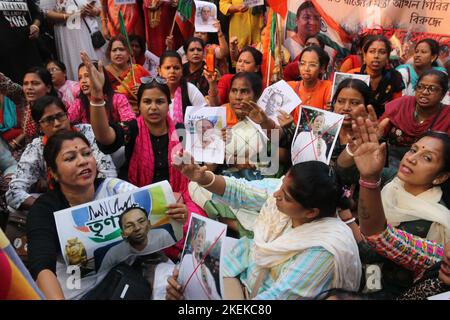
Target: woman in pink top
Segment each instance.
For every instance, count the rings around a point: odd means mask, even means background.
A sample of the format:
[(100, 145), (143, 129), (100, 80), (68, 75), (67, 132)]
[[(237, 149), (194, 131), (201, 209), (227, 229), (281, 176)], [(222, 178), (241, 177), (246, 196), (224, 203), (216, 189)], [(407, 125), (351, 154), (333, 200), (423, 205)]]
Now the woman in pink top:
[[(83, 63), (78, 67), (78, 73), (80, 88), (80, 93), (78, 98), (68, 107), (68, 113), (71, 123), (90, 123), (89, 108), (89, 102), (91, 83), (89, 78), (87, 69)], [(133, 112), (128, 100), (125, 95), (116, 93), (113, 90), (108, 80), (108, 77), (105, 76), (105, 83), (103, 87), (103, 91), (105, 98), (106, 108), (110, 122), (122, 122), (131, 120), (137, 118)]]

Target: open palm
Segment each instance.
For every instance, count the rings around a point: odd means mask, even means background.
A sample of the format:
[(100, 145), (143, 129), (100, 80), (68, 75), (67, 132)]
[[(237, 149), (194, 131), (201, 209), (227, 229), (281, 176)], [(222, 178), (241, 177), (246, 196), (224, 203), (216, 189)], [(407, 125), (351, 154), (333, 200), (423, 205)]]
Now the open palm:
[(377, 177), (380, 175), (385, 163), (386, 155), (386, 147), (385, 143), (381, 144), (378, 142), (378, 138), (375, 127), (369, 119), (364, 120), (362, 117), (358, 117), (355, 124), (353, 124), (354, 142), (356, 149), (354, 152), (354, 161), (360, 173), (361, 177)]
[(89, 57), (86, 52), (80, 52), (81, 59), (88, 71), (89, 76), (91, 83), (91, 95), (95, 97), (103, 97), (103, 87), (105, 83), (105, 76), (103, 70), (103, 66), (101, 61), (98, 62), (98, 70), (94, 65)]

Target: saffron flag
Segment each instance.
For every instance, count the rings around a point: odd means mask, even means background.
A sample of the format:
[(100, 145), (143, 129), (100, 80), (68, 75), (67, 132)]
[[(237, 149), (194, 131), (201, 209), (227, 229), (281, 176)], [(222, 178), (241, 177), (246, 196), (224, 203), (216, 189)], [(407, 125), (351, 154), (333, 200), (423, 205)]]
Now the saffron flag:
[(44, 297), (36, 285), (28, 271), (20, 259), (9, 241), (0, 228), (0, 300), (42, 300)]
[(265, 27), (264, 37), (262, 40), (262, 47), (263, 59), (261, 69), (262, 69), (263, 83), (264, 86), (269, 86), (271, 77), (275, 66), (275, 50), (276, 52), (275, 44), (277, 40), (276, 37), (276, 31), (277, 15), (272, 8), (270, 9), (267, 17), (267, 23)]
[(288, 11), (288, 7), (287, 0), (267, 0), (267, 3), (270, 8), (277, 13), (280, 14), (281, 17), (284, 18), (286, 17)]
[(175, 19), (178, 26), (182, 34), (184, 39), (188, 38), (192, 35), (194, 30), (195, 8), (193, 0), (179, 0), (177, 11)]

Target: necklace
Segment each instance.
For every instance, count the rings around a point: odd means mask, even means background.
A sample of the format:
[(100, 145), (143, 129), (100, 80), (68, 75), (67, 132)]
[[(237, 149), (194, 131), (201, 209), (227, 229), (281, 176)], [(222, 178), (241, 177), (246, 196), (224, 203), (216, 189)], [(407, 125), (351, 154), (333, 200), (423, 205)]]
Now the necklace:
[(316, 88), (319, 84), (319, 79), (314, 85), (312, 88), (308, 88), (304, 86), (304, 82), (302, 80), (301, 85), (303, 87), (305, 94), (309, 94), (306, 97), (305, 101), (302, 101), (302, 104), (305, 105), (309, 105), (309, 103), (313, 96), (315, 92)]
[(415, 106), (417, 107), (415, 107), (413, 115), (416, 122), (421, 125), (422, 124), (423, 124), (425, 120), (427, 120), (427, 118), (422, 120), (420, 120), (420, 116), (417, 105)]

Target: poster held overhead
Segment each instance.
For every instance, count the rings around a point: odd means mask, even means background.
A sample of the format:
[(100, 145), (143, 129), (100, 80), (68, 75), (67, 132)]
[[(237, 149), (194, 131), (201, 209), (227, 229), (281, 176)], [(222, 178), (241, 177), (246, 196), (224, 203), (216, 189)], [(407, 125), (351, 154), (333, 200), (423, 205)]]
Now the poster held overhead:
[(214, 26), (214, 24), (217, 20), (217, 8), (215, 4), (210, 2), (202, 1), (195, 1), (195, 8), (196, 6), (195, 15), (195, 32), (217, 32), (217, 30)]

